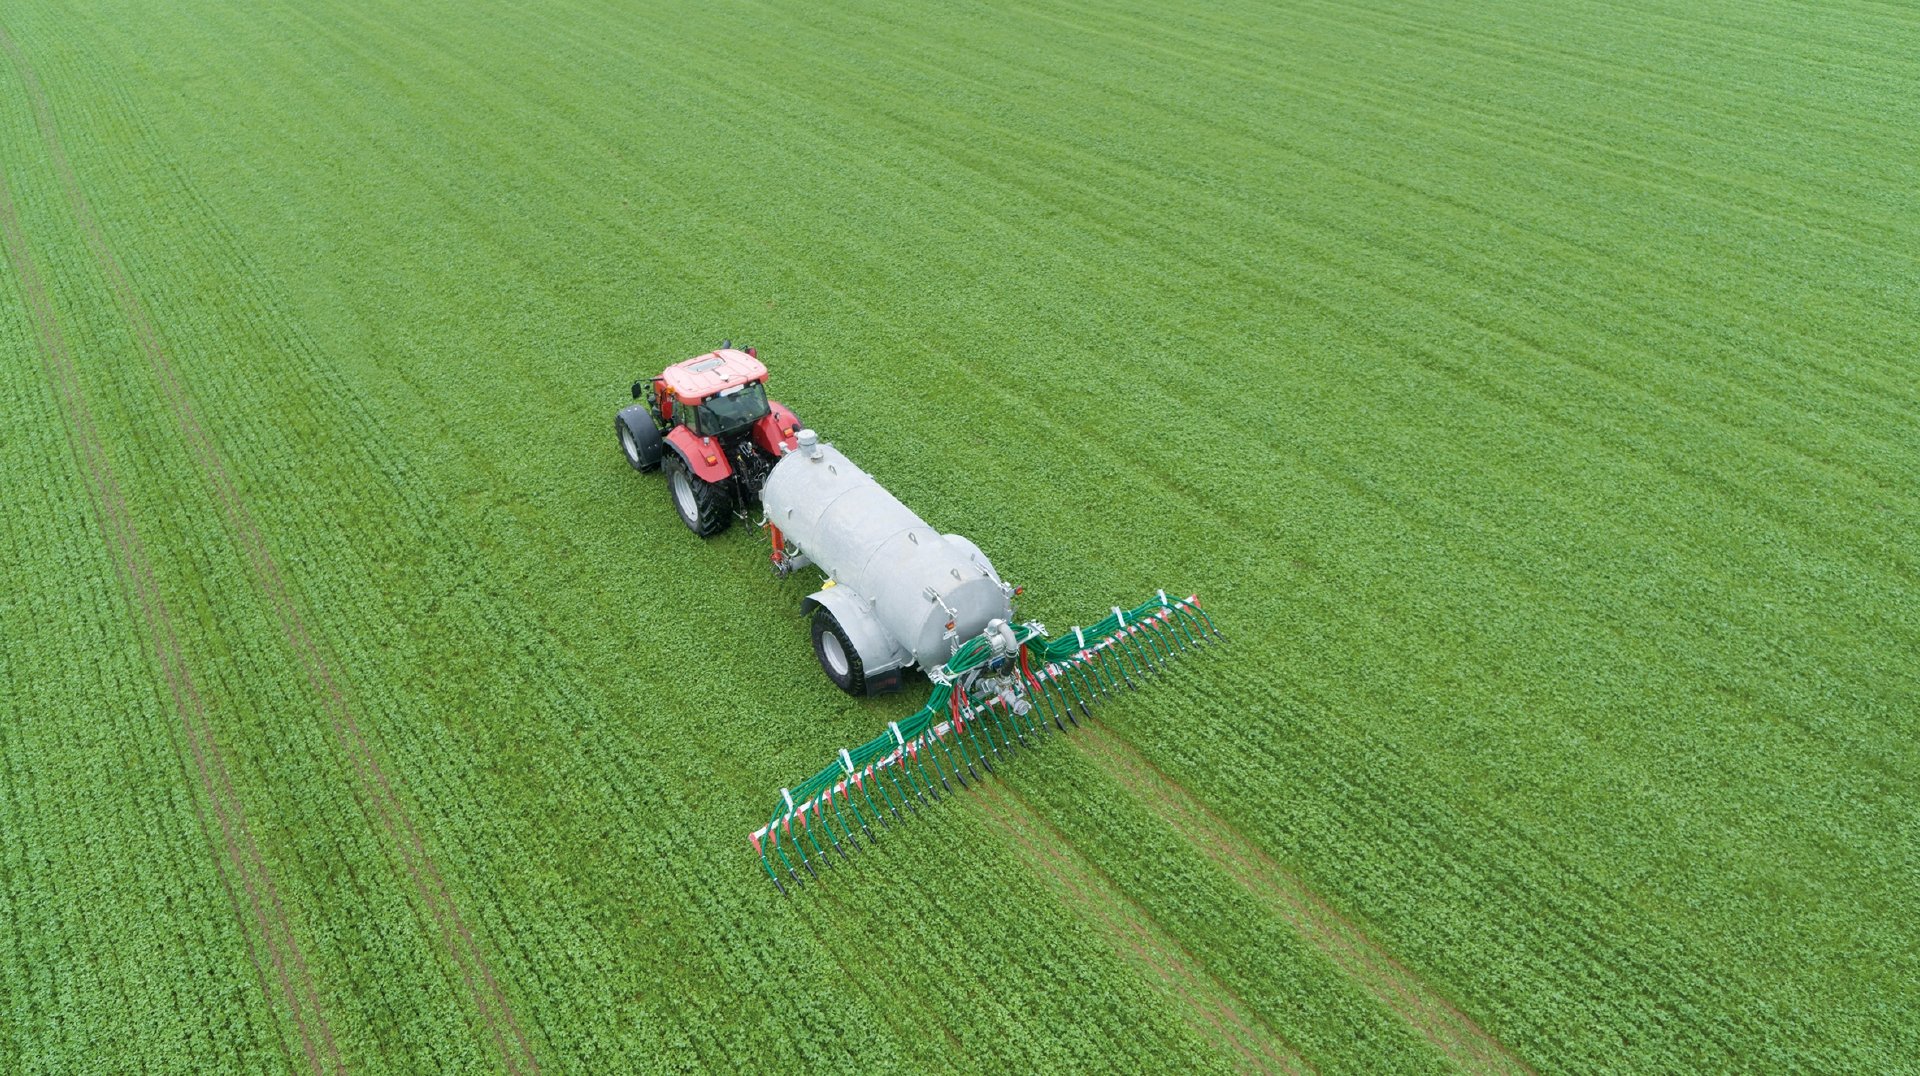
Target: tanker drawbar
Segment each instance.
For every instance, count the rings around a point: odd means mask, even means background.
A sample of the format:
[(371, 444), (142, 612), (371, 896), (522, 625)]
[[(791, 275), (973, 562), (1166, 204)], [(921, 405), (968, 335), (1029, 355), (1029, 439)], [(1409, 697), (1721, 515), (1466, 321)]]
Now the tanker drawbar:
[(774, 567), (782, 576), (810, 565), (824, 573), (823, 585), (801, 602), (821, 670), (842, 690), (858, 696), (894, 690), (916, 669), (934, 684), (926, 705), (859, 747), (841, 749), (821, 771), (781, 794), (766, 824), (748, 838), (768, 877), (781, 892), (833, 863), (828, 850), (841, 857), (955, 789), (995, 773), (995, 765), (1092, 715), (1092, 706), (1122, 687), (1133, 689), (1177, 656), (1223, 638), (1195, 596), (1171, 600), (1164, 591), (1130, 611), (1116, 607), (1100, 622), (1049, 639), (1042, 624), (1016, 620), (1017, 588), (1004, 581), (978, 546), (961, 535), (940, 533), (766, 393), (767, 370), (753, 349), (721, 348), (674, 365), (632, 387), (636, 403), (614, 417), (620, 449), (634, 470), (665, 470), (672, 502), (687, 527), (702, 538), (717, 535), (758, 501)]

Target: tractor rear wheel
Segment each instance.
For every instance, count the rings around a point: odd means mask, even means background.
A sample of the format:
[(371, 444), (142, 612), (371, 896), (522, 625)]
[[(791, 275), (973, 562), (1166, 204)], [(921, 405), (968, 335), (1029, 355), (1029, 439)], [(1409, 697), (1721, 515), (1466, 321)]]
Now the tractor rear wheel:
[(700, 537), (710, 537), (724, 531), (732, 520), (733, 500), (729, 491), (721, 485), (704, 481), (695, 476), (677, 453), (669, 453), (665, 462), (669, 488), (676, 508), (687, 527)]
[(811, 623), (811, 634), (816, 655), (824, 672), (835, 685), (850, 695), (863, 696), (867, 693), (867, 680), (862, 659), (845, 630), (825, 607), (815, 609)]

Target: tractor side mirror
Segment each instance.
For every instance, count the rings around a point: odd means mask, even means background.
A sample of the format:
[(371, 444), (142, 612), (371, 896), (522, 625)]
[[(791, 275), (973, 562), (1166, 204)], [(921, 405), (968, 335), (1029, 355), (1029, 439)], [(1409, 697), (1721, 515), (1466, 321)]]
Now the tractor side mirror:
[(637, 399), (641, 398), (644, 393), (647, 382), (644, 380), (633, 382), (631, 390), (632, 398)]

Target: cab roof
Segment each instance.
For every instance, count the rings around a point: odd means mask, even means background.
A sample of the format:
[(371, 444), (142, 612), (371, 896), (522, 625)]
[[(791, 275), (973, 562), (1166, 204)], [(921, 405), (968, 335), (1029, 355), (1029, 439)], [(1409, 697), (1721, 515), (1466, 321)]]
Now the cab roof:
[(666, 367), (661, 378), (674, 395), (690, 404), (697, 403), (709, 396), (732, 387), (767, 379), (767, 369), (758, 359), (741, 350), (729, 348), (718, 350)]

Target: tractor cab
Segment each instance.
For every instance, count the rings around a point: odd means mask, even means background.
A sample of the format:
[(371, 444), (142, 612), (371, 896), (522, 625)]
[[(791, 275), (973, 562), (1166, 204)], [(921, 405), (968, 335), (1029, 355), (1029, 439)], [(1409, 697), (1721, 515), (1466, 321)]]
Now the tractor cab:
[(770, 413), (765, 387), (767, 369), (752, 353), (727, 347), (665, 368), (653, 384), (662, 419), (670, 425), (684, 425), (700, 436), (722, 436), (743, 430)]
[(684, 424), (693, 432), (705, 436), (722, 437), (732, 435), (747, 429), (771, 412), (764, 385), (757, 381), (720, 390), (696, 405), (687, 405), (682, 416)]

